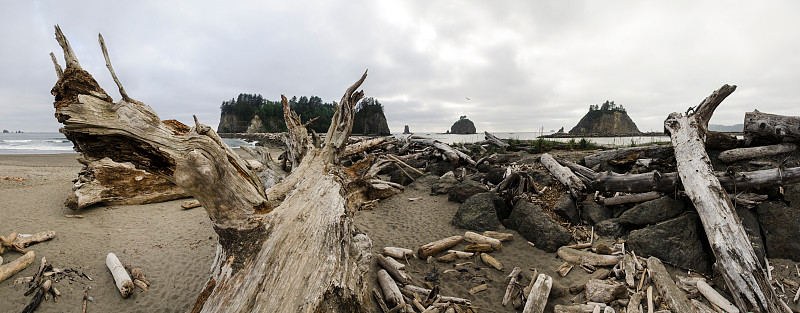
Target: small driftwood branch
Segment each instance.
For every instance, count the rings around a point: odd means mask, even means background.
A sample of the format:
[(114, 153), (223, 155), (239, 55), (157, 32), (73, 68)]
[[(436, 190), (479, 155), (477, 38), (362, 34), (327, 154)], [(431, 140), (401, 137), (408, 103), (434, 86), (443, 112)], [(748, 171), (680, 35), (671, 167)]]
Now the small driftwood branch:
[(509, 283), (508, 283), (502, 302), (502, 306), (506, 306), (511, 299), (514, 294), (514, 291), (517, 286), (517, 281), (519, 277), (521, 271), (521, 267), (514, 267), (508, 277)]
[(471, 243), (488, 244), (492, 247), (493, 250), (498, 250), (502, 249), (502, 244), (500, 240), (475, 233), (474, 232), (466, 231), (463, 237), (464, 240)]
[(141, 104), (142, 103), (130, 98), (124, 89), (115, 72), (111, 64), (110, 58), (103, 38), (101, 34), (98, 34), (98, 39), (106, 64), (106, 66), (110, 73), (114, 81), (118, 87), (120, 95), (124, 101), (133, 103), (137, 103)]
[(685, 312), (690, 313), (695, 312), (695, 308), (691, 304), (686, 296), (677, 286), (667, 272), (666, 269), (658, 258), (650, 257), (647, 261), (647, 266), (653, 281), (659, 293), (665, 300), (669, 308), (674, 312)]
[(544, 274), (539, 274), (529, 294), (525, 305), (523, 309), (523, 313), (543, 313), (552, 287), (552, 277)]
[(464, 237), (460, 236), (452, 236), (447, 238), (441, 239), (437, 241), (429, 243), (420, 247), (417, 252), (418, 258), (424, 260), (428, 258), (426, 257), (432, 256), (448, 249), (462, 242)]
[(719, 160), (726, 163), (730, 163), (738, 161), (782, 154), (797, 151), (797, 145), (790, 143), (782, 143), (773, 145), (755, 147), (739, 148), (723, 151), (718, 156)]
[(737, 308), (725, 298), (710, 286), (703, 280), (698, 280), (696, 284), (698, 291), (711, 303), (719, 307), (724, 310), (728, 313), (740, 313), (739, 309)]
[(52, 52), (50, 52), (51, 59), (54, 65), (55, 70), (57, 75), (59, 79), (63, 76), (63, 70), (61, 66), (60, 66), (56, 57), (54, 53)]
[(494, 268), (500, 271), (503, 271), (503, 264), (490, 255), (486, 253), (481, 253), (480, 256), (481, 261), (485, 264)]
[(35, 255), (34, 251), (30, 251), (22, 256), (6, 264), (0, 265), (0, 283), (7, 279), (11, 277), (18, 272), (26, 268), (33, 262)]
[(605, 198), (602, 200), (603, 204), (607, 206), (624, 204), (631, 203), (637, 203), (644, 202), (660, 198), (663, 195), (659, 192), (655, 191), (651, 191), (651, 192), (631, 194)]
[(27, 247), (33, 244), (42, 242), (50, 240), (56, 235), (55, 231), (45, 231), (43, 232), (39, 232), (35, 234), (31, 235), (27, 234), (19, 234), (15, 243), (20, 245), (23, 247)]
[(394, 247), (384, 247), (382, 251), (384, 255), (390, 256), (399, 259), (403, 259), (407, 257), (412, 257), (413, 255), (413, 250), (404, 248)]

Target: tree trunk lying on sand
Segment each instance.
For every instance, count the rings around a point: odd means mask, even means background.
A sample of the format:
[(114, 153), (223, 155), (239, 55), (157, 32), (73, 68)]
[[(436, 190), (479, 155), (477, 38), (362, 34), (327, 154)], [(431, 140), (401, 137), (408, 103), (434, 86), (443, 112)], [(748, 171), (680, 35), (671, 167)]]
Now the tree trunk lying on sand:
[(754, 111), (745, 113), (744, 124), (744, 135), (745, 145), (749, 146), (755, 144), (772, 144), (793, 142), (794, 143), (800, 143), (800, 117), (796, 116), (787, 116), (765, 113), (755, 110)]
[(782, 144), (754, 147), (732, 149), (721, 152), (718, 156), (719, 160), (726, 163), (729, 163), (741, 160), (751, 159), (760, 157), (769, 156), (797, 151), (797, 146), (792, 143), (782, 143)]
[(300, 156), (298, 163), (284, 180), (267, 190), (242, 158), (232, 151), (210, 127), (196, 122), (193, 128), (176, 122), (162, 122), (152, 108), (127, 96), (112, 71), (112, 75), (122, 94), (122, 100), (116, 103), (80, 65), (67, 40), (56, 25), (56, 37), (64, 52), (66, 67), (52, 91), (55, 98), (56, 119), (64, 125), (68, 137), (79, 151), (96, 158), (108, 157), (117, 162), (129, 162), (142, 169), (171, 181), (196, 198), (207, 212), (219, 239), (211, 275), (191, 312), (368, 312), (371, 303), (365, 279), (371, 259), (369, 238), (356, 230), (352, 220), (352, 213), (364, 199), (365, 182), (352, 169), (340, 167), (339, 162), (352, 128), (353, 107), (364, 94), (356, 91), (366, 78), (366, 73), (346, 91), (333, 118), (322, 148), (315, 146), (283, 96), (286, 121), (295, 144), (291, 148), (294, 156)]
[(633, 154), (639, 154), (641, 158), (659, 158), (663, 159), (671, 156), (673, 152), (672, 146), (666, 145), (650, 145), (652, 146), (635, 147), (606, 150), (584, 157), (584, 161), (587, 167), (591, 168), (598, 164), (614, 159), (627, 156)]
[[(639, 193), (655, 191), (671, 192), (681, 188), (681, 180), (678, 173), (661, 173), (656, 171), (642, 174), (621, 174), (610, 172), (598, 173), (592, 184), (593, 189), (604, 192), (618, 192)], [(724, 188), (730, 192), (746, 190), (761, 187), (792, 184), (800, 182), (800, 167), (792, 168), (777, 168), (746, 172), (729, 173), (725, 172), (717, 172), (713, 174)]]
[(103, 203), (107, 205), (119, 205), (142, 204), (161, 202), (188, 197), (189, 196), (184, 190), (168, 180), (136, 168), (130, 163), (118, 163), (108, 158), (102, 158), (98, 159), (82, 157), (77, 160), (85, 166), (79, 173), (71, 194), (66, 198), (65, 205), (74, 210), (81, 209), (97, 203)]
[(719, 271), (724, 278), (729, 290), (740, 310), (756, 312), (784, 312), (779, 298), (769, 282), (766, 271), (757, 258), (746, 233), (730, 199), (715, 175), (704, 146), (708, 123), (714, 111), (721, 102), (735, 90), (735, 86), (725, 85), (704, 100), (689, 114), (671, 113), (665, 121), (665, 129), (669, 132), (674, 149), (678, 172), (685, 191), (693, 203), (701, 219), (706, 235), (714, 253)]

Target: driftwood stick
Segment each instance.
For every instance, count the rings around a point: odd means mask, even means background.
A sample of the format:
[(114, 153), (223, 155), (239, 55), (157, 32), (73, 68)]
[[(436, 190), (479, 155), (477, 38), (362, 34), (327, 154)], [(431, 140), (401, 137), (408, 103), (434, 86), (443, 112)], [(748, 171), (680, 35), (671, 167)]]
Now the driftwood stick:
[(389, 309), (382, 296), (381, 292), (374, 288), (372, 290), (372, 294), (381, 309), (382, 313), (388, 313)]
[(15, 274), (20, 271), (26, 268), (33, 262), (35, 255), (34, 251), (30, 251), (22, 256), (6, 264), (0, 265), (0, 282), (2, 282)]
[(494, 231), (485, 231), (481, 234), (484, 236), (496, 239), (501, 241), (502, 242), (509, 241), (513, 239), (513, 234), (509, 233), (505, 233)]
[(384, 255), (393, 257), (399, 259), (403, 259), (407, 257), (413, 256), (413, 250), (404, 248), (394, 247), (384, 247), (382, 251)]
[(623, 270), (625, 274), (625, 281), (629, 288), (633, 288), (635, 287), (636, 265), (634, 261), (634, 257), (630, 254), (625, 254), (622, 261), (623, 266)]
[(52, 280), (47, 280), (39, 286), (37, 286), (36, 292), (28, 305), (23, 309), (22, 313), (30, 313), (34, 312), (45, 298), (50, 289), (52, 285)]
[(527, 300), (522, 313), (543, 313), (552, 287), (552, 277), (544, 274), (539, 274), (528, 296)]
[(425, 174), (419, 170), (409, 165), (405, 162), (401, 160), (395, 156), (391, 154), (386, 154), (387, 157), (409, 169), (421, 176), (425, 176)]
[(671, 156), (673, 152), (672, 146), (666, 145), (651, 145), (651, 146), (624, 148), (603, 151), (584, 157), (584, 162), (589, 168), (606, 161), (634, 154), (639, 154), (643, 158), (666, 158)]
[(509, 144), (503, 141), (499, 138), (492, 134), (487, 131), (484, 132), (485, 138), (486, 140), (494, 145), (499, 147), (501, 148), (505, 148), (509, 147)]
[(56, 57), (54, 53), (52, 52), (50, 52), (51, 59), (54, 65), (55, 70), (57, 75), (59, 79), (63, 76), (63, 70), (61, 66), (59, 65)]
[(387, 141), (388, 137), (379, 137), (360, 141), (352, 144), (347, 145), (343, 153), (343, 156), (347, 156), (360, 153), (366, 151), (382, 144)]
[(86, 290), (85, 289), (82, 301), (82, 313), (87, 313), (88, 299), (88, 291)]
[(411, 283), (411, 278), (407, 273), (403, 272), (388, 259), (388, 258), (381, 255), (376, 255), (377, 260), (380, 265), (398, 282), (403, 285)]
[(120, 93), (123, 100), (128, 102), (135, 103), (141, 103), (137, 101), (130, 98), (124, 89), (115, 72), (111, 64), (110, 58), (103, 38), (101, 34), (98, 34), (98, 40), (101, 47), (102, 52), (105, 59), (106, 65), (114, 81), (118, 87)]
[(134, 289), (134, 285), (132, 280), (125, 269), (120, 261), (114, 253), (109, 253), (106, 258), (106, 264), (112, 275), (114, 279), (117, 288), (120, 292), (123, 298), (126, 298), (132, 294)]
[(608, 306), (604, 303), (586, 303), (584, 304), (562, 305), (555, 305), (554, 309), (554, 313), (591, 313), (595, 312), (595, 309), (603, 310)]
[(615, 205), (631, 203), (637, 203), (644, 202), (656, 199), (662, 196), (660, 192), (654, 191), (643, 193), (639, 193), (627, 195), (617, 196), (603, 199), (602, 201), (604, 205), (608, 206)]
[(642, 292), (637, 292), (633, 294), (632, 294), (629, 300), (626, 313), (642, 313), (641, 306), (641, 302), (644, 296)]
[(395, 306), (403, 304), (404, 306), (405, 301), (396, 283), (387, 272), (386, 270), (380, 269), (377, 274), (379, 284), (383, 292), (385, 299)]
[(31, 235), (27, 234), (19, 234), (15, 243), (21, 245), (22, 247), (26, 247), (31, 245), (37, 243), (45, 241), (52, 239), (55, 235), (55, 231), (47, 231), (43, 232), (39, 232), (35, 234)]
[(565, 247), (562, 247), (557, 250), (558, 257), (567, 262), (578, 264), (586, 264), (594, 266), (612, 266), (617, 264), (622, 258), (622, 256), (610, 255), (603, 255), (585, 251), (577, 250)]
[(648, 306), (647, 312), (649, 313), (653, 313), (654, 311), (653, 286), (648, 286), (647, 291), (646, 289), (647, 301), (647, 308)]
[(696, 299), (691, 299), (690, 301), (694, 306), (696, 309), (698, 313), (721, 313), (716, 310), (713, 309), (707, 305), (700, 301)]
[(522, 269), (518, 267), (514, 267), (514, 268), (508, 277), (509, 281), (502, 302), (502, 306), (506, 306), (511, 299), (514, 293), (519, 275)]
[(727, 163), (756, 158), (776, 155), (793, 152), (797, 150), (797, 146), (792, 143), (783, 143), (772, 145), (755, 147), (739, 148), (723, 151), (718, 155), (718, 159), (723, 162)]
[(417, 253), (418, 258), (425, 260), (428, 256), (432, 256), (440, 252), (448, 249), (462, 242), (464, 237), (460, 236), (452, 236), (447, 238), (441, 239), (437, 241), (429, 243), (420, 247)]
[(685, 115), (678, 113), (671, 113), (664, 123), (665, 129), (669, 132), (674, 149), (678, 172), (687, 194), (692, 201), (699, 215), (713, 252), (716, 257), (718, 267), (738, 307), (746, 311), (775, 313), (784, 311), (781, 302), (766, 276), (766, 271), (757, 258), (742, 224), (727, 193), (715, 175), (704, 146), (708, 122), (717, 106), (737, 88), (733, 86), (725, 85), (704, 100), (694, 110), (693, 114)]
[(540, 156), (540, 161), (557, 180), (567, 187), (574, 199), (583, 199), (582, 195), (586, 188), (582, 181), (568, 168), (560, 165), (550, 154), (545, 153)]
[[(401, 288), (408, 292), (415, 293), (428, 298), (432, 290), (412, 285), (405, 285)], [(471, 305), (470, 300), (462, 298), (443, 296), (441, 296), (441, 302), (448, 302), (465, 305)]]
[(195, 200), (190, 200), (188, 201), (184, 201), (181, 205), (182, 208), (185, 209), (191, 209), (199, 207), (203, 206), (202, 205), (199, 201)]
[(697, 280), (696, 285), (698, 290), (708, 301), (724, 310), (728, 313), (740, 313), (739, 309), (737, 308), (720, 294), (710, 286), (703, 280)]
[[(599, 173), (592, 184), (595, 190), (607, 192), (617, 192), (640, 193), (652, 191), (672, 192), (678, 188), (681, 181), (678, 173), (660, 173), (656, 171), (651, 173), (633, 174), (620, 174), (609, 172)], [(800, 167), (792, 168), (778, 168), (736, 173), (732, 177), (730, 173), (724, 172), (717, 172), (713, 174), (725, 190), (731, 192), (771, 186), (792, 184), (800, 182)]]
[(471, 243), (488, 244), (492, 247), (493, 250), (498, 250), (502, 249), (501, 240), (485, 236), (470, 231), (466, 231), (463, 237), (464, 240)]
[(481, 261), (485, 264), (494, 268), (500, 271), (503, 271), (504, 266), (500, 262), (490, 255), (486, 253), (481, 253), (480, 256)]
[(695, 312), (694, 306), (689, 301), (685, 294), (679, 289), (667, 272), (666, 269), (658, 258), (650, 257), (647, 261), (648, 269), (650, 272), (651, 277), (659, 293), (665, 300), (669, 308), (674, 312), (686, 312), (688, 313)]

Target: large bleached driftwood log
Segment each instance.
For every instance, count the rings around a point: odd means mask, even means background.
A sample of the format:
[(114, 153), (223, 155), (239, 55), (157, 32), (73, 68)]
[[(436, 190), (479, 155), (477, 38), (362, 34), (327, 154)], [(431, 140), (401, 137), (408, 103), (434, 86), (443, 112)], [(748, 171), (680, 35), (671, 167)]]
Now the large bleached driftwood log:
[(674, 149), (678, 172), (686, 193), (692, 201), (700, 217), (709, 242), (716, 257), (718, 267), (739, 309), (744, 311), (761, 312), (784, 312), (780, 300), (770, 284), (766, 271), (757, 258), (746, 233), (730, 199), (715, 175), (704, 147), (708, 123), (714, 111), (723, 100), (735, 90), (735, 86), (724, 85), (704, 100), (689, 114), (671, 113), (665, 121), (665, 129), (669, 132)]
[(192, 128), (176, 122), (165, 124), (149, 106), (126, 97), (116, 103), (80, 65), (68, 41), (56, 26), (56, 37), (64, 52), (66, 68), (53, 89), (55, 114), (78, 151), (95, 158), (108, 157), (117, 162), (126, 162), (171, 181), (196, 198), (207, 212), (219, 239), (211, 276), (197, 299), (192, 312), (369, 312), (370, 305), (365, 278), (371, 259), (369, 238), (356, 230), (352, 220), (352, 213), (363, 199), (362, 186), (369, 184), (360, 182), (338, 163), (352, 129), (353, 107), (364, 95), (357, 90), (366, 78), (366, 73), (346, 91), (333, 118), (322, 148), (315, 146), (306, 130), (292, 118), (286, 118), (299, 148), (294, 155), (302, 156), (285, 179), (266, 191), (257, 176), (236, 153), (231, 150), (211, 128), (198, 122)]
[(189, 196), (184, 190), (168, 180), (136, 168), (130, 163), (119, 163), (107, 158), (96, 159), (92, 158), (78, 158), (78, 161), (85, 166), (79, 173), (71, 194), (66, 198), (65, 205), (74, 210), (84, 208), (94, 204), (101, 203), (108, 205), (122, 205), (154, 203), (184, 198)]
[(586, 188), (582, 181), (567, 167), (560, 165), (549, 153), (545, 153), (540, 156), (540, 161), (545, 168), (556, 177), (556, 179), (569, 189), (570, 193), (574, 199), (580, 201), (583, 197)]
[(635, 147), (606, 150), (584, 157), (584, 161), (587, 167), (593, 167), (598, 164), (614, 159), (627, 156), (632, 154), (636, 154), (640, 155), (640, 158), (666, 158), (671, 156), (673, 152), (672, 146), (666, 145), (650, 145), (652, 146)]
[(744, 148), (740, 148), (723, 151), (718, 155), (718, 159), (725, 163), (729, 163), (741, 160), (751, 159), (759, 157), (770, 156), (797, 151), (797, 146), (792, 143), (783, 143), (781, 144)]
[(744, 133), (745, 145), (762, 144), (787, 143), (787, 142), (800, 143), (800, 117), (796, 116), (787, 116), (765, 113), (755, 110), (754, 111), (745, 113), (744, 124)]
[[(681, 188), (681, 180), (678, 173), (662, 173), (655, 171), (650, 173), (634, 174), (621, 174), (610, 172), (598, 173), (591, 186), (596, 190), (607, 192), (620, 192), (639, 193), (653, 191), (673, 192)], [(722, 186), (729, 192), (738, 192), (755, 188), (780, 185), (792, 184), (800, 182), (800, 167), (792, 168), (776, 168), (756, 171), (731, 173), (725, 172), (717, 172), (713, 174)]]

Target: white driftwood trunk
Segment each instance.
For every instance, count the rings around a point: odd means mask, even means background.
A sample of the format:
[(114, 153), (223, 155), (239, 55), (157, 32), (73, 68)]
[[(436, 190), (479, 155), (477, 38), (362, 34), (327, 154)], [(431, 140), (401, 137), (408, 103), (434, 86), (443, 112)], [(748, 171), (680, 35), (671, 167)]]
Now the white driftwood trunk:
[(660, 192), (652, 191), (651, 192), (641, 193), (632, 194), (606, 198), (602, 200), (603, 204), (607, 206), (631, 203), (636, 203), (648, 201), (660, 198), (662, 196)]
[(581, 200), (584, 192), (586, 188), (582, 181), (568, 168), (561, 165), (550, 155), (545, 153), (540, 156), (540, 161), (547, 169), (551, 173), (556, 177), (556, 179), (569, 189), (571, 195), (577, 200)]
[(117, 288), (120, 292), (123, 298), (126, 298), (132, 294), (134, 290), (134, 285), (132, 280), (120, 261), (114, 253), (109, 253), (106, 258), (106, 264), (112, 275), (115, 282)]
[(784, 312), (776, 293), (770, 285), (765, 269), (757, 259), (747, 235), (728, 195), (714, 174), (709, 158), (705, 150), (704, 141), (708, 123), (714, 111), (721, 102), (735, 90), (735, 86), (725, 85), (707, 98), (689, 116), (673, 112), (665, 121), (665, 129), (669, 132), (674, 149), (678, 171), (685, 190), (692, 201), (700, 217), (709, 242), (716, 257), (718, 267), (740, 310), (756, 312)]
[(543, 313), (552, 287), (552, 277), (544, 274), (539, 274), (529, 294), (525, 305), (523, 309), (523, 313)]
[(723, 162), (728, 163), (755, 158), (775, 155), (797, 151), (797, 146), (792, 143), (784, 143), (780, 144), (755, 147), (731, 149), (721, 152), (717, 158)]
[(484, 132), (485, 136), (485, 139), (489, 142), (498, 147), (503, 148), (509, 147), (509, 144), (492, 134), (487, 131)]
[(198, 200), (209, 215), (219, 239), (211, 276), (197, 299), (192, 312), (370, 312), (365, 276), (371, 261), (369, 237), (355, 230), (351, 214), (364, 198), (360, 183), (339, 166), (339, 162), (352, 128), (353, 107), (364, 95), (356, 91), (366, 78), (366, 73), (346, 91), (333, 118), (323, 148), (317, 148), (294, 112), (285, 109), (285, 118), (295, 145), (290, 146), (294, 163), (291, 175), (266, 191), (257, 175), (247, 167), (247, 163), (227, 146), (211, 128), (198, 122), (191, 128), (177, 122), (163, 122), (149, 106), (126, 97), (115, 104), (89, 73), (81, 68), (70, 45), (57, 26), (56, 37), (63, 50), (67, 66), (54, 88), (56, 116), (79, 151), (96, 158), (108, 157), (117, 162), (130, 162), (137, 167), (172, 181)]
[[(662, 173), (655, 171), (650, 173), (634, 174), (619, 174), (611, 172), (605, 172), (597, 174), (592, 184), (595, 190), (607, 192), (619, 192), (640, 193), (652, 191), (674, 192), (681, 181), (678, 173)], [(770, 186), (793, 184), (800, 182), (800, 166), (791, 168), (777, 168), (745, 172), (736, 172), (733, 178), (728, 172), (717, 172), (713, 174), (722, 186), (730, 192), (738, 192), (744, 190)]]

